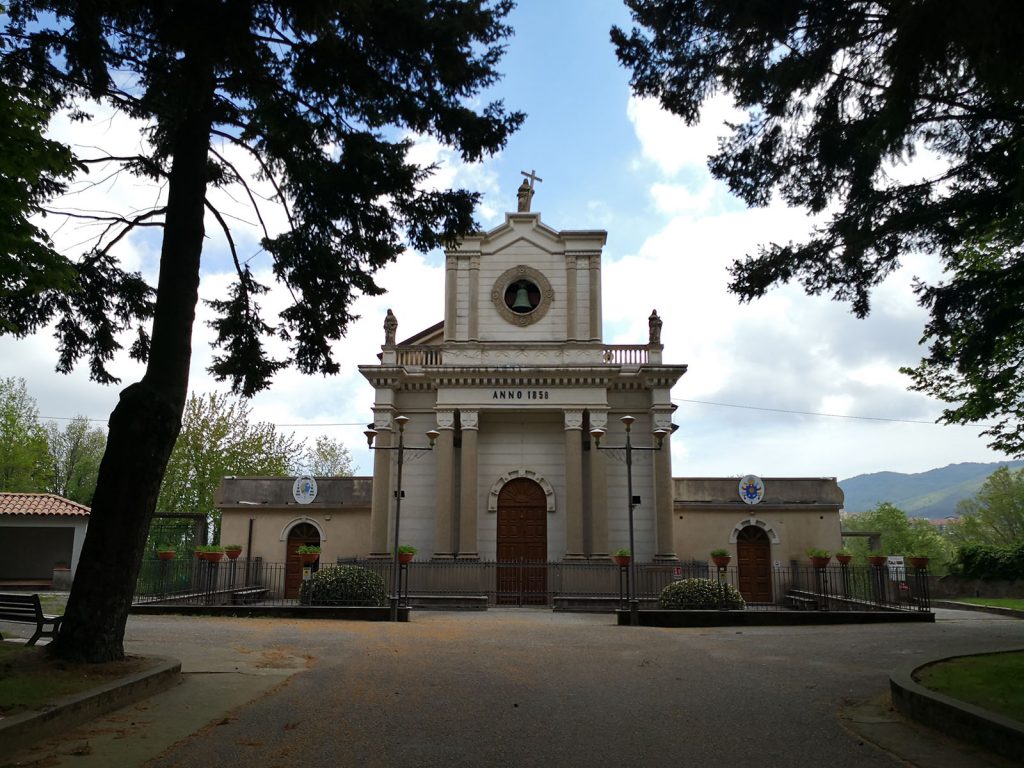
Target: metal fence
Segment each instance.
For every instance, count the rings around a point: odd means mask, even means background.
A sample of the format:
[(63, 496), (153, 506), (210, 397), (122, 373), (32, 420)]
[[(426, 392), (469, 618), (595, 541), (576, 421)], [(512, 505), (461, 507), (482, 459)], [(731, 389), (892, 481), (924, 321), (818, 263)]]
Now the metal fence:
[[(747, 610), (811, 610), (822, 611), (879, 610), (930, 611), (927, 572), (923, 569), (899, 569), (882, 566), (833, 565), (824, 569), (794, 564), (759, 575), (757, 583), (734, 567), (718, 568), (709, 563), (697, 562), (680, 564), (636, 563), (637, 597), (643, 606), (654, 606), (664, 586), (685, 578), (702, 578), (734, 586), (747, 597)], [(482, 606), (545, 606), (569, 610), (610, 610), (625, 603), (628, 569), (597, 561), (529, 562), (457, 561), (417, 561), (400, 567), (400, 592), (403, 604), (453, 606), (470, 602)], [(295, 605), (302, 574), (292, 565), (264, 562), (262, 558), (210, 561), (189, 558), (165, 561), (147, 560), (142, 563), (134, 600), (135, 604), (198, 605)], [(389, 559), (347, 560), (337, 563), (362, 566), (378, 574), (391, 594), (392, 563)], [(333, 566), (318, 562), (311, 570)]]

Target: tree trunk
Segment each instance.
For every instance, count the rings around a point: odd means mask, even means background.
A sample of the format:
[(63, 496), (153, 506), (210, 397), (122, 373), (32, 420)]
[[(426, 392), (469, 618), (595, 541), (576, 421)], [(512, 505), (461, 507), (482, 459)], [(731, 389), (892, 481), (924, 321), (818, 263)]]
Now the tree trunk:
[(191, 352), (191, 337), (198, 297), (200, 261), (204, 234), (204, 206), (214, 81), (209, 58), (201, 54), (183, 68), (189, 74), (173, 98), (186, 101), (175, 124), (167, 207), (149, 359), (144, 379), (125, 388), (110, 418), (107, 444), (100, 468), (87, 534), (59, 636), (51, 645), (51, 652), (60, 658), (98, 663), (124, 658), (124, 632), (150, 524), (169, 457), (179, 433), (187, 391)]

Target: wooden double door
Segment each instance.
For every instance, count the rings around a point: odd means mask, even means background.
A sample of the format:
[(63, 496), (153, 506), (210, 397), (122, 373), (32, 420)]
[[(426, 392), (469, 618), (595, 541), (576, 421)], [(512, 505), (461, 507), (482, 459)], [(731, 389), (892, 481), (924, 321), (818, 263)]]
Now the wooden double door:
[(744, 526), (737, 536), (737, 552), (738, 588), (747, 603), (766, 603), (772, 601), (772, 577), (770, 540), (766, 532), (757, 526)]
[[(303, 574), (303, 565), (297, 551), (299, 547), (304, 545), (319, 546), (321, 542), (319, 533), (313, 525), (306, 523), (300, 523), (292, 528), (288, 535), (287, 546), (285, 584), (285, 597), (293, 599), (298, 598)], [(315, 563), (312, 568), (316, 570), (319, 563)]]
[(547, 605), (547, 522), (546, 499), (542, 486), (527, 478), (515, 478), (506, 483), (499, 493), (497, 515), (497, 603), (508, 605)]

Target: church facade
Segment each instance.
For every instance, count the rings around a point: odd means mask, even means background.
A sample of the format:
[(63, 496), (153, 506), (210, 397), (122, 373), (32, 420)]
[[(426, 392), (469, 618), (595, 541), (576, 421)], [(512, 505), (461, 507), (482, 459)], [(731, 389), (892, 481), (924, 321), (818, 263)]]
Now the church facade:
[(316, 478), (317, 494), (306, 500), (292, 493), (292, 478), (226, 478), (219, 491), (223, 541), (250, 542), (252, 555), (282, 562), (290, 552), (293, 529), (320, 540), (324, 559), (388, 556), (395, 543), (396, 506), (400, 511), (398, 542), (417, 547), (417, 561), (606, 561), (619, 548), (631, 548), (639, 563), (706, 562), (710, 549), (725, 547), (740, 555), (747, 539), (758, 542), (760, 568), (801, 558), (807, 546), (839, 548), (842, 495), (834, 479), (764, 479), (761, 499), (743, 499), (735, 478), (673, 478), (671, 447), (674, 433), (672, 391), (686, 372), (687, 365), (663, 361), (662, 326), (656, 311), (648, 317), (649, 337), (632, 344), (605, 344), (602, 337), (602, 251), (608, 235), (602, 230), (558, 230), (545, 224), (529, 204), (532, 191), (524, 181), (519, 209), (490, 231), (471, 235), (445, 254), (444, 320), (398, 342), (400, 314), (388, 311), (378, 363), (358, 367), (374, 392), (369, 436), (375, 449), (372, 478)]

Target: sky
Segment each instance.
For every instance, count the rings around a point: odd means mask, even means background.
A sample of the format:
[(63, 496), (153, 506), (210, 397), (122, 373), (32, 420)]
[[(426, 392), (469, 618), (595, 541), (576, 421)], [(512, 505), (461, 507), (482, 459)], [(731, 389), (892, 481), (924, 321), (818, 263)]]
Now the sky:
[[(648, 314), (655, 308), (663, 319), (664, 362), (690, 366), (672, 393), (679, 428), (672, 440), (674, 476), (848, 477), (877, 471), (919, 472), (953, 463), (1000, 461), (1007, 457), (988, 449), (979, 428), (936, 425), (942, 404), (906, 389), (910, 380), (897, 370), (921, 359), (919, 340), (927, 317), (910, 290), (914, 278), (939, 279), (938, 260), (926, 254), (907, 254), (902, 268), (874, 291), (871, 316), (858, 321), (843, 304), (784, 285), (751, 304), (742, 304), (726, 290), (728, 265), (764, 244), (802, 239), (814, 224), (804, 212), (778, 203), (750, 210), (709, 174), (705, 164), (728, 120), (738, 117), (727, 98), (717, 97), (705, 105), (700, 124), (693, 127), (630, 93), (628, 72), (618, 65), (608, 36), (611, 25), (630, 26), (628, 11), (616, 0), (522, 0), (508, 19), (515, 31), (499, 68), (504, 78), (480, 100), (502, 99), (507, 107), (527, 113), (526, 123), (499, 154), (472, 166), (432, 140), (420, 140), (413, 151), (418, 162), (440, 164), (431, 184), (464, 186), (484, 195), (476, 218), (484, 230), (498, 226), (514, 207), (522, 170), (540, 176), (532, 206), (555, 229), (607, 229), (603, 264), (604, 342), (611, 344), (646, 343)], [(250, 402), (253, 420), (266, 421), (311, 442), (321, 433), (343, 441), (351, 451), (359, 474), (372, 474), (372, 460), (361, 431), (372, 418), (373, 391), (355, 366), (375, 363), (383, 340), (383, 318), (390, 307), (399, 319), (399, 340), (441, 321), (443, 314), (443, 255), (408, 252), (376, 276), (386, 295), (358, 298), (353, 310), (360, 316), (334, 351), (343, 371), (333, 378), (285, 372)], [(69, 375), (56, 374), (56, 342), (45, 332), (22, 341), (0, 336), (0, 375), (24, 378), (44, 420), (85, 415), (103, 426), (123, 387), (141, 378), (142, 368), (122, 356), (111, 367), (121, 386), (90, 383), (84, 364)], [(92, 147), (117, 147), (120, 154), (141, 142), (139, 125), (95, 107), (91, 124), (55, 121), (50, 132), (87, 155)], [(126, 177), (114, 178), (97, 169), (77, 184), (65, 207), (113, 209), (158, 200), (163, 191)], [(224, 240), (213, 221), (208, 221), (200, 294), (205, 299), (223, 296), (233, 274)], [(209, 312), (201, 305), (194, 333), (190, 389), (197, 394), (228, 390), (205, 372), (212, 358)], [(156, 274), (159, 239), (145, 231), (123, 243), (122, 263), (151, 277)], [(78, 223), (59, 224), (47, 218), (58, 246), (80, 252), (96, 231)], [(236, 233), (242, 251), (256, 249), (258, 231), (240, 224)], [(221, 197), (218, 203), (241, 222), (253, 218), (239, 202)], [(279, 287), (266, 297), (266, 309), (285, 306)], [(280, 216), (268, 209), (270, 227), (281, 226)], [(267, 276), (267, 264), (254, 260), (257, 274)]]

